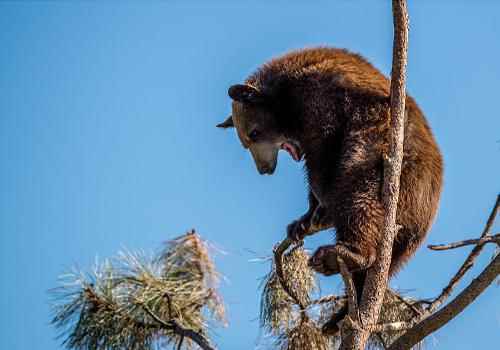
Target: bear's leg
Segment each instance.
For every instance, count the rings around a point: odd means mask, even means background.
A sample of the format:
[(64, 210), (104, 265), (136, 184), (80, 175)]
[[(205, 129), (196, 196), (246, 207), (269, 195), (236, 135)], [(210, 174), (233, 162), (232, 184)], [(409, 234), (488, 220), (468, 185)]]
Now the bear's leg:
[(287, 226), (287, 237), (295, 241), (300, 241), (306, 236), (310, 234), (310, 224), (311, 218), (319, 204), (319, 202), (311, 191), (309, 191), (309, 197), (308, 195), (309, 203), (309, 208), (307, 212), (298, 219), (294, 221)]
[(287, 226), (287, 237), (295, 241), (300, 241), (306, 236), (312, 235), (320, 231), (335, 227), (334, 226), (334, 221), (333, 216), (323, 217), (322, 218), (321, 222), (317, 222), (313, 221), (313, 217), (315, 217), (318, 212), (322, 212), (322, 208), (314, 194), (310, 190), (309, 195), (309, 208), (307, 212), (298, 219), (294, 221)]
[(379, 172), (375, 170), (369, 171), (362, 171), (352, 174), (343, 181), (339, 181), (336, 185), (335, 196), (330, 196), (336, 200), (320, 204), (325, 208), (319, 218), (334, 216), (337, 240), (337, 245), (329, 245), (318, 248), (310, 260), (310, 265), (315, 271), (328, 275), (339, 273), (337, 262), (337, 255), (342, 258), (351, 272), (364, 270), (370, 267), (375, 260), (377, 246), (380, 239), (381, 230), (383, 225), (384, 211), (380, 198), (380, 187), (381, 181)]

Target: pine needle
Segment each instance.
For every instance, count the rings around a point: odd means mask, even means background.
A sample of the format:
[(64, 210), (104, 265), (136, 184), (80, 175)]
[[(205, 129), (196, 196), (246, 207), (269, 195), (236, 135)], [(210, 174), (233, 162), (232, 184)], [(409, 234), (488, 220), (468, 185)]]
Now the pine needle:
[(276, 344), (278, 349), (285, 350), (301, 350), (305, 349), (312, 350), (325, 350), (329, 349), (329, 343), (327, 338), (322, 334), (321, 329), (318, 328), (314, 322), (306, 317), (301, 319), (298, 325), (286, 331), (279, 336), (278, 336)]

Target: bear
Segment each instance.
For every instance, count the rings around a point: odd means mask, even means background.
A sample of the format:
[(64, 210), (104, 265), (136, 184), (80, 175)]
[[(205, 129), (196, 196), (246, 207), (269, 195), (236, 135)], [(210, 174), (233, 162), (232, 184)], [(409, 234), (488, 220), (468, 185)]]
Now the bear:
[[(243, 147), (250, 151), (260, 174), (271, 174), (275, 171), (278, 152), (285, 149), (296, 162), (303, 161), (309, 191), (308, 196), (309, 210), (287, 227), (288, 237), (298, 241), (309, 235), (325, 229), (335, 229), (336, 244), (319, 247), (309, 260), (309, 264), (316, 272), (328, 275), (338, 274), (337, 255), (341, 256), (352, 273), (358, 299), (361, 297), (367, 269), (375, 262), (378, 243), (382, 241), (384, 210), (382, 202), (382, 194), (384, 157), (387, 153), (390, 133), (390, 81), (362, 56), (343, 49), (327, 47), (296, 50), (271, 60), (260, 67), (241, 84), (232, 85), (227, 92), (232, 100), (232, 115), (216, 126), (223, 128), (235, 127)], [(398, 228), (393, 247), (389, 276), (393, 277), (412, 256), (425, 239), (437, 212), (442, 185), (443, 163), (440, 151), (425, 116), (413, 98), (406, 95), (404, 147), (396, 223)], [(337, 323), (343, 319), (347, 311), (345, 306), (323, 326), (323, 333), (332, 335), (340, 331)]]

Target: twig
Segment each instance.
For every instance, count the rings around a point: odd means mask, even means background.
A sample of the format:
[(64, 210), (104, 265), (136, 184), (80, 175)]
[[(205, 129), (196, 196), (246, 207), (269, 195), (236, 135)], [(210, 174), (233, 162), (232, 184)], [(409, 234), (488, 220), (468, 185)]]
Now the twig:
[(177, 350), (181, 350), (184, 339), (184, 335), (181, 335), (177, 348)]
[[(460, 280), (465, 274), (473, 265), (475, 260), (483, 248), (486, 243), (482, 243), (475, 246), (458, 271), (441, 293), (429, 306), (427, 311), (430, 313), (434, 312), (448, 297), (456, 286)], [(496, 202), (488, 219), (484, 229), (480, 237), (481, 238), (488, 236), (497, 215), (499, 211), (500, 205), (500, 195), (498, 195)]]
[(290, 287), (286, 281), (283, 270), (283, 255), (286, 250), (295, 242), (289, 238), (285, 238), (280, 244), (275, 247), (273, 252), (274, 254), (275, 267), (279, 282), (285, 292), (291, 297), (295, 304), (297, 304), (301, 310), (305, 310), (307, 306), (300, 299)]
[(193, 330), (185, 328), (181, 326), (174, 320), (166, 321), (162, 319), (157, 315), (146, 305), (142, 305), (143, 309), (150, 315), (153, 320), (166, 329), (172, 331), (181, 337), (181, 341), (179, 346), (182, 345), (182, 338), (187, 337), (194, 341), (201, 349), (206, 350), (215, 350), (204, 336), (197, 332)]
[(428, 249), (439, 251), (453, 249), (469, 245), (478, 245), (478, 244), (482, 245), (486, 243), (493, 243), (500, 244), (500, 234), (496, 234), (491, 236), (486, 236), (482, 238), (476, 239), (472, 239), (464, 240), (448, 244), (432, 245), (428, 245)]
[(172, 301), (170, 295), (166, 292), (165, 291), (164, 296), (167, 300), (168, 312), (169, 318), (173, 318), (172, 309)]

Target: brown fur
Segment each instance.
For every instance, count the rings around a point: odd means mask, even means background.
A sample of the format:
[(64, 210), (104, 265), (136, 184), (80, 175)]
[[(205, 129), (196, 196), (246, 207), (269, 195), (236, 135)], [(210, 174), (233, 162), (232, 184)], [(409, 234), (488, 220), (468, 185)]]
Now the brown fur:
[[(385, 238), (381, 236), (384, 212), (381, 200), (383, 173), (382, 155), (388, 148), (387, 141), (389, 131), (389, 80), (362, 57), (344, 50), (331, 48), (318, 48), (296, 51), (272, 60), (264, 65), (246, 80), (246, 84), (259, 92), (259, 102), (251, 105), (253, 115), (263, 111), (274, 118), (275, 131), (298, 143), (305, 158), (305, 168), (310, 188), (310, 209), (306, 214), (289, 226), (289, 235), (298, 239), (320, 229), (336, 227), (337, 245), (320, 247), (311, 259), (311, 266), (318, 271), (327, 274), (338, 273), (335, 254), (342, 254), (351, 270), (355, 272), (356, 287), (361, 295), (366, 269), (375, 261), (377, 244)], [(390, 270), (391, 277), (404, 265), (422, 243), (431, 225), (437, 210), (442, 183), (442, 159), (437, 145), (425, 118), (413, 98), (407, 96), (403, 163), (397, 221), (401, 228), (395, 239)], [(344, 316), (336, 315), (331, 323), (335, 323)]]

